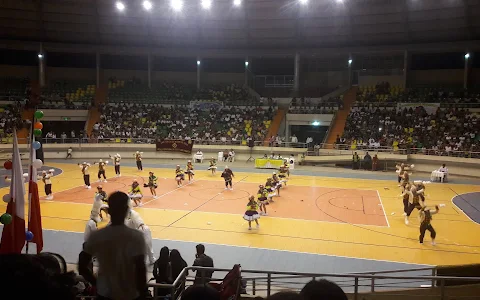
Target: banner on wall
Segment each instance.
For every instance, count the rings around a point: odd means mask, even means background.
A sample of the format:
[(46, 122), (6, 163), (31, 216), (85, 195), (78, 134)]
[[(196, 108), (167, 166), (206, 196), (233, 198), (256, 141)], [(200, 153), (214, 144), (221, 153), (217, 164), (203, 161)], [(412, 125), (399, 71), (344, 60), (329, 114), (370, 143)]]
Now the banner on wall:
[(223, 102), (219, 101), (206, 101), (200, 100), (202, 101), (192, 101), (191, 100), (190, 105), (193, 109), (204, 110), (218, 110), (222, 108), (223, 106)]
[(191, 153), (192, 151), (193, 145), (193, 141), (189, 140), (171, 140), (167, 139), (165, 140), (160, 140), (156, 142), (156, 150), (159, 151), (169, 151), (174, 152)]
[(440, 103), (398, 103), (397, 107), (398, 109), (402, 109), (406, 108), (408, 109), (410, 108), (414, 109), (419, 106), (425, 107), (424, 108), (428, 114), (432, 114), (436, 112), (439, 107), (440, 109)]

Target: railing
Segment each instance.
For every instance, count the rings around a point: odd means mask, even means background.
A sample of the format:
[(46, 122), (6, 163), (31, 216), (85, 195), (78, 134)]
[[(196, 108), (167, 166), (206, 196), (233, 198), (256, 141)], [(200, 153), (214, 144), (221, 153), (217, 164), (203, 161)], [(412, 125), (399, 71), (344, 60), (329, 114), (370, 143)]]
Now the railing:
[[(435, 156), (460, 157), (463, 158), (480, 158), (480, 152), (474, 151), (448, 151), (435, 149), (413, 148), (407, 148), (409, 149), (401, 148), (395, 149), (392, 147), (382, 146), (378, 147), (374, 147), (367, 145), (363, 146), (357, 144), (356, 149), (352, 149), (350, 144), (320, 144), (320, 149), (324, 149), (321, 152), (320, 150), (314, 151), (307, 151), (306, 155), (309, 156), (336, 155), (352, 155), (356, 151), (364, 151), (376, 153), (401, 154), (399, 155), (417, 154)], [(332, 152), (328, 151), (324, 151), (327, 149), (332, 150)]]
[[(113, 138), (64, 138), (42, 138), (42, 144), (90, 144), (113, 143), (151, 144), (155, 144), (157, 139), (153, 138), (127, 138), (123, 137)], [(195, 145), (207, 145), (230, 146), (243, 146), (247, 147), (248, 145), (243, 144), (243, 141), (239, 140), (235, 141), (231, 140), (224, 141), (218, 140), (214, 141), (208, 140), (198, 140), (193, 140)], [(289, 142), (284, 142), (278, 143), (275, 141), (268, 145), (269, 147), (282, 148), (307, 148), (307, 144), (299, 142), (295, 143)], [(262, 140), (254, 141), (254, 147), (263, 146), (266, 142)], [(10, 144), (13, 142), (6, 139), (1, 141), (4, 144)], [(29, 143), (28, 139), (19, 138), (18, 142), (25, 142)]]
[[(241, 293), (257, 296), (269, 296), (279, 291), (285, 290), (300, 291), (306, 283), (312, 280), (326, 279), (334, 282), (342, 288), (346, 294), (350, 294), (350, 299), (356, 300), (361, 299), (361, 293), (375, 293), (395, 290), (396, 294), (405, 293), (405, 300), (414, 297), (425, 296), (425, 290), (430, 289), (428, 296), (436, 299), (445, 300), (450, 298), (445, 283), (463, 282), (480, 283), (480, 277), (464, 277), (436, 276), (435, 268), (430, 267), (424, 268), (373, 272), (369, 274), (361, 273), (338, 274), (324, 273), (309, 273), (251, 270), (241, 270), (241, 276), (236, 283)], [(187, 276), (188, 272), (199, 272), (197, 282), (205, 283), (211, 280), (201, 276), (212, 270), (218, 278), (228, 273), (231, 269), (193, 267), (186, 267), (172, 284), (147, 284), (155, 299), (167, 299), (175, 300), (181, 298), (183, 292), (193, 279)], [(398, 273), (417, 272), (420, 271), (431, 272), (432, 276), (409, 276), (405, 275), (393, 276), (387, 274)], [(156, 289), (169, 289), (169, 296), (157, 296)], [(222, 280), (212, 279), (211, 282), (217, 282)], [(94, 298), (78, 296), (85, 299)], [(471, 299), (478, 297), (474, 295)]]
[(372, 102), (366, 101), (356, 101), (351, 107), (397, 107), (399, 103), (409, 103), (421, 105), (423, 103), (433, 104), (434, 103), (439, 103), (441, 108), (480, 108), (480, 102), (476, 103), (462, 103), (448, 102), (442, 103), (437, 100), (433, 101), (425, 101), (425, 99), (415, 99), (409, 101), (404, 99), (400, 99), (396, 101), (376, 101)]

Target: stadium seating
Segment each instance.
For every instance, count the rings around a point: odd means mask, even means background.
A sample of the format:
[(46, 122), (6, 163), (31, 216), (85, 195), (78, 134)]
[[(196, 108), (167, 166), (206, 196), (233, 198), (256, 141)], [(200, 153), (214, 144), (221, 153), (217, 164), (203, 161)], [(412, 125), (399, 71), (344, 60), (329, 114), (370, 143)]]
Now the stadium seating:
[(193, 139), (207, 143), (223, 143), (230, 142), (246, 144), (247, 137), (252, 136), (256, 140), (263, 140), (268, 132), (274, 113), (274, 108), (265, 109), (258, 107), (229, 107), (205, 109), (191, 108), (184, 106), (167, 107), (156, 104), (113, 103), (107, 105), (102, 108), (101, 122), (98, 127), (93, 133), (98, 139), (114, 139), (118, 142), (122, 141), (131, 142), (140, 142), (140, 139), (170, 138), (175, 139)]
[(364, 148), (392, 147), (396, 150), (401, 148), (418, 149), (417, 151), (434, 150), (434, 154), (447, 155), (457, 152), (476, 152), (480, 151), (479, 115), (463, 109), (440, 109), (428, 112), (423, 106), (413, 108), (393, 109), (369, 107), (353, 107), (347, 120), (343, 135), (345, 142), (352, 150)]
[(21, 121), (21, 107), (17, 105), (7, 105), (3, 106), (0, 106), (0, 137), (2, 143), (12, 143), (12, 137), (13, 129), (18, 122)]
[(23, 100), (27, 92), (27, 88), (29, 83), (29, 78), (21, 78), (7, 77), (0, 79), (0, 97), (3, 101), (8, 100)]
[(41, 90), (42, 107), (49, 107), (53, 108), (57, 107), (74, 108), (85, 108), (89, 106), (93, 100), (95, 95), (96, 85), (91, 82), (59, 80), (58, 80), (52, 82), (46, 87)]
[(343, 95), (340, 96), (323, 100), (312, 100), (303, 98), (303, 97), (299, 99), (293, 98), (289, 108), (289, 113), (294, 114), (331, 114), (335, 113), (338, 109), (343, 107)]

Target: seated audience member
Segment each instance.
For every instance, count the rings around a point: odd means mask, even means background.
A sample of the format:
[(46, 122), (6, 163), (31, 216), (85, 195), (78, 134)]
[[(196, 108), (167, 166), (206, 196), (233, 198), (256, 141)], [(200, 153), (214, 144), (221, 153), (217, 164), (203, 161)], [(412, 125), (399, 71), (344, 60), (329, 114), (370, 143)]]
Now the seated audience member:
[[(162, 284), (168, 284), (172, 283), (172, 271), (170, 261), (170, 255), (168, 247), (161, 247), (160, 254), (158, 260), (154, 264), (153, 275), (157, 283)], [(170, 288), (157, 288), (157, 296), (167, 296), (170, 292)]]
[[(96, 299), (100, 300), (110, 299), (114, 300), (119, 299), (131, 300), (144, 298), (147, 291), (146, 286), (146, 275), (145, 256), (146, 250), (145, 241), (143, 233), (137, 230), (129, 228), (125, 225), (125, 219), (129, 210), (129, 204), (130, 200), (128, 195), (122, 192), (114, 192), (108, 197), (109, 208), (109, 212), (111, 219), (111, 225), (91, 233), (87, 241), (85, 242), (83, 251), (80, 253), (78, 266), (79, 272), (86, 280), (96, 287), (98, 295)], [(89, 266), (92, 260), (92, 257), (96, 257), (99, 265), (98, 277), (95, 276)]]
[(220, 293), (215, 289), (209, 285), (208, 284), (204, 284), (202, 285), (194, 285), (189, 287), (183, 292), (182, 296), (182, 300), (220, 300)]
[(11, 254), (6, 254), (0, 255), (0, 263), (1, 269), (0, 276), (0, 280), (2, 288), (2, 299), (40, 299), (63, 300), (76, 300), (74, 287), (76, 283), (75, 274), (74, 272), (63, 273), (57, 259), (45, 257), (46, 252), (39, 255)]
[[(213, 268), (214, 267), (213, 260), (212, 258), (205, 254), (205, 246), (202, 244), (198, 244), (196, 247), (196, 258), (193, 264), (193, 266), (202, 267), (209, 267)], [(196, 275), (195, 279), (194, 284), (201, 284), (206, 283), (210, 281), (214, 272), (215, 271), (206, 271), (198, 270), (200, 271), (196, 271)]]
[(447, 169), (446, 164), (442, 164), (442, 168), (441, 166), (438, 170), (439, 172), (443, 172), (444, 174), (443, 180), (446, 180), (447, 179), (448, 171), (448, 167)]
[[(182, 257), (180, 253), (177, 249), (172, 249), (170, 253), (171, 275), (172, 281), (175, 281), (180, 275), (183, 270), (183, 269), (187, 267), (187, 263), (186, 262)], [(184, 281), (179, 289), (177, 289), (177, 293), (179, 293), (185, 289), (185, 281)], [(185, 274), (185, 276), (188, 276), (188, 270)]]
[(330, 281), (323, 279), (317, 281), (313, 280), (306, 284), (301, 291), (300, 294), (304, 300), (348, 300), (347, 296), (340, 287), (336, 284)]

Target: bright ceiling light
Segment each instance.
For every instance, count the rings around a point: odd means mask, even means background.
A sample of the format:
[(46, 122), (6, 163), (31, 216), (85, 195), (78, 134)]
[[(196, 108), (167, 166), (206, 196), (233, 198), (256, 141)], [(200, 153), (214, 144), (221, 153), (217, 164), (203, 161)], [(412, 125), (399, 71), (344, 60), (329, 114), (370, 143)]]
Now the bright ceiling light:
[(42, 59), (43, 58), (43, 54), (41, 53), (39, 53), (38, 56), (39, 59)]
[(146, 0), (143, 2), (143, 6), (145, 10), (151, 10), (153, 6), (151, 2), (147, 0)]
[(469, 59), (470, 58), (470, 54), (468, 53), (466, 53), (464, 57), (466, 58), (464, 59)]
[(181, 0), (170, 0), (170, 4), (171, 8), (175, 11), (181, 11), (183, 7), (183, 1)]
[(210, 0), (202, 0), (201, 3), (202, 7), (205, 9), (210, 9), (212, 4), (212, 1)]
[(125, 6), (122, 2), (118, 1), (116, 3), (116, 7), (119, 11), (123, 11), (125, 8)]
[(308, 0), (300, 0), (298, 1), (302, 4), (307, 4), (308, 2)]
[(236, 7), (240, 6), (242, 1), (240, 0), (234, 0), (233, 2), (234, 6), (238, 6)]

